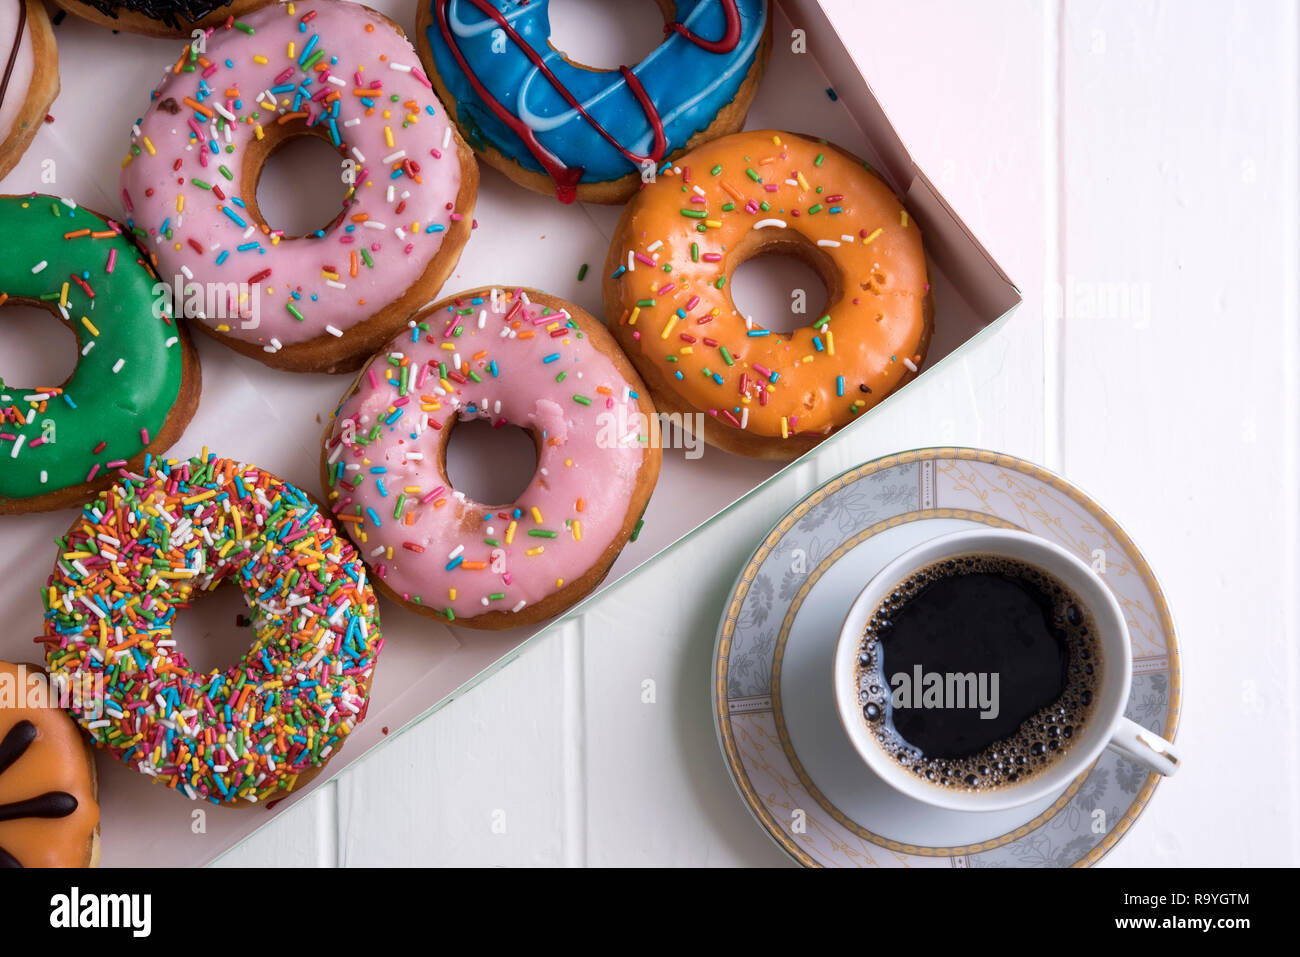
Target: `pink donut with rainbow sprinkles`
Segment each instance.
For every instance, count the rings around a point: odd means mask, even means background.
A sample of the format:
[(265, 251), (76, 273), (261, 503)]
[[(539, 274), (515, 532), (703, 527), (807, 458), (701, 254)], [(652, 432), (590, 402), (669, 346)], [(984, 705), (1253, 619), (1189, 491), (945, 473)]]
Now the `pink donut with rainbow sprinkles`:
[[(534, 290), (486, 288), (466, 292), (427, 308), (367, 365), (344, 396), (325, 434), (320, 467), (328, 502), (373, 569), (376, 589), (414, 611), (456, 625), (495, 629), (535, 623), (561, 613), (592, 591), (636, 532), (658, 476), (663, 452), (653, 439), (655, 411), (644, 385), (603, 324), (573, 304)], [(457, 423), (474, 419), (522, 428), (531, 434), (537, 451), (537, 470), (514, 502), (480, 503), (455, 487), (446, 470), (446, 444)]]
[[(152, 93), (149, 111), (135, 124), (119, 181), (128, 222), (175, 298), (176, 311), (228, 346), (270, 365), (295, 371), (354, 370), (439, 292), (470, 234), (478, 177), (476, 162), (445, 113), (400, 26), (361, 4), (336, 0), (276, 3), (207, 31), (184, 49)], [(256, 199), (259, 179), (267, 159), (290, 139), (317, 136), (338, 152), (342, 206), (330, 224), (304, 236), (289, 236), (264, 219)]]

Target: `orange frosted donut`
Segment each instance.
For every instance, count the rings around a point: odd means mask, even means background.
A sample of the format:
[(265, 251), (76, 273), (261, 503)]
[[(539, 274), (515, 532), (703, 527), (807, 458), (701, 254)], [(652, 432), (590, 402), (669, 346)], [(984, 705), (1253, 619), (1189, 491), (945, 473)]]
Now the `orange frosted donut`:
[[(610, 328), (648, 385), (661, 412), (703, 412), (703, 435), (711, 444), (737, 454), (776, 459), (795, 458), (867, 410), (918, 373), (930, 341), (933, 309), (920, 230), (888, 186), (861, 160), (824, 141), (771, 130), (739, 133), (718, 139), (687, 154), (629, 202), (620, 220), (607, 257), (603, 296)], [(739, 264), (766, 252), (800, 257), (819, 273), (827, 289), (827, 309), (810, 324), (787, 334), (768, 330), (740, 313), (732, 300), (729, 281)]]
[(60, 705), (74, 700), (85, 701), (82, 690), (93, 692), (93, 684), (74, 686), (53, 683), (38, 666), (0, 661), (0, 870), (13, 868), (98, 866), (100, 850), (98, 793), (95, 767), (86, 741)]

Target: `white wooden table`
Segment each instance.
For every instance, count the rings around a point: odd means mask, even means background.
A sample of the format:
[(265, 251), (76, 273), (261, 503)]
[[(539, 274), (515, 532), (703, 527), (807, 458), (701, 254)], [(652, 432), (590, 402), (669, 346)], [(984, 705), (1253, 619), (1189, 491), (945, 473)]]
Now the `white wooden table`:
[(856, 462), (920, 445), (989, 447), (1040, 462), (1084, 487), (1130, 531), (1161, 579), (1174, 612), (1184, 657), (1183, 772), (1167, 784), (1106, 864), (1300, 864), (1300, 721), (1300, 516), (1297, 509), (1300, 451), (1300, 232), (1297, 181), (1299, 7), (1291, 0), (977, 0), (835, 0), (827, 5), (869, 69), (868, 78), (916, 159), (1024, 291), (1026, 304), (999, 335), (859, 427), (845, 449), (817, 455), (685, 545), (669, 564), (611, 587), (585, 618), (544, 633), (498, 673), (364, 759), (221, 859), (224, 865), (426, 865), (772, 865), (785, 860), (746, 813), (719, 759), (708, 702), (710, 657), (722, 595), (759, 536), (798, 496)]

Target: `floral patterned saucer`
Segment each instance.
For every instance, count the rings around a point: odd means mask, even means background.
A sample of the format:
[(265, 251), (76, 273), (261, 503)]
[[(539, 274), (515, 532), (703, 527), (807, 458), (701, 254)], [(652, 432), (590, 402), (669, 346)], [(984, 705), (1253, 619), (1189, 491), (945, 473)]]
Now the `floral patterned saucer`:
[(1077, 554), (1101, 574), (1125, 610), (1133, 646), (1135, 675), (1126, 715), (1172, 741), (1177, 728), (1180, 700), (1180, 661), (1172, 620), (1159, 585), (1132, 541), (1100, 507), (1066, 481), (1029, 462), (992, 452), (952, 448), (914, 451), (869, 462), (830, 481), (799, 504), (767, 535), (733, 586), (719, 630), (714, 663), (714, 712), (720, 743), (735, 784), (755, 818), (787, 853), (806, 866), (1091, 866), (1118, 842), (1149, 802), (1159, 778), (1109, 749), (1061, 794), (1012, 811), (983, 813), (944, 811), (904, 798), (875, 777), (856, 754), (836, 718), (831, 689), (831, 657), (843, 617), (867, 579), (903, 550), (937, 535), (976, 525), (1019, 528), (1052, 540)]

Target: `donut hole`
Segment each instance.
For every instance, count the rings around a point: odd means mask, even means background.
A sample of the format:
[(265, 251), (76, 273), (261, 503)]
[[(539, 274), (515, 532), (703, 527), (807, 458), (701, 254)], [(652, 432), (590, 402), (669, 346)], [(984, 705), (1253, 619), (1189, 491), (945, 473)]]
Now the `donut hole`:
[(272, 230), (281, 230), (289, 238), (306, 236), (327, 228), (340, 216), (348, 187), (343, 178), (343, 159), (331, 143), (316, 133), (290, 126), (287, 132), (282, 132), (271, 145), (261, 148), (266, 151), (256, 178), (255, 201), (249, 208), (255, 219)]
[(17, 387), (45, 387), (62, 385), (71, 377), (79, 357), (77, 336), (55, 313), (44, 307), (9, 299), (0, 311), (0, 382)]
[(532, 433), (522, 428), (507, 424), (495, 428), (488, 420), (479, 418), (456, 422), (446, 442), (446, 475), (453, 488), (477, 503), (491, 507), (507, 506), (517, 501), (529, 486), (538, 467), (538, 449)]
[(551, 30), (550, 45), (573, 65), (594, 70), (615, 70), (621, 65), (632, 66), (640, 62), (664, 40), (665, 11), (652, 0), (612, 3), (607, 0), (550, 0), (549, 13)]
[(787, 335), (799, 328), (810, 325), (825, 314), (828, 298), (828, 289), (821, 273), (802, 255), (796, 252), (774, 251), (760, 253), (741, 263), (734, 271), (730, 284), (732, 300), (739, 314), (753, 320), (753, 327)]
[(214, 591), (195, 594), (189, 608), (179, 609), (173, 621), (173, 636), (178, 651), (182, 653), (191, 669), (197, 673), (223, 672), (236, 665), (249, 650), (254, 640), (254, 633), (249, 625), (250, 609), (240, 588), (230, 580), (224, 580)]

